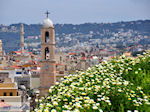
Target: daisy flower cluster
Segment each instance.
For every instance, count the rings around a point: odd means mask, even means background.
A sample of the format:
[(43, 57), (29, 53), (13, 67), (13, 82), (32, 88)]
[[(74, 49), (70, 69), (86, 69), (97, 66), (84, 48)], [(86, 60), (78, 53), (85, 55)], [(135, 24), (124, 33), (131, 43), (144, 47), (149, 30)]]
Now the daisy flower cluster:
[[(150, 105), (150, 99), (149, 94), (143, 91), (143, 87), (137, 82), (141, 80), (137, 80), (136, 78), (137, 77), (143, 79), (146, 73), (150, 75), (150, 69), (145, 64), (145, 63), (150, 64), (150, 53), (148, 52), (136, 58), (127, 57), (123, 56), (115, 58), (109, 61), (105, 61), (102, 63), (93, 67), (89, 68), (85, 71), (79, 71), (75, 74), (71, 74), (62, 78), (60, 83), (58, 82), (53, 86), (50, 87), (48, 96), (44, 98), (44, 97), (38, 100), (37, 99), (38, 104), (36, 110), (35, 108), (35, 112), (132, 112), (142, 112), (148, 110)], [(144, 63), (145, 67), (141, 67), (139, 65), (140, 63)], [(145, 73), (145, 68), (149, 71)], [(135, 76), (131, 76), (129, 75), (135, 75)], [(143, 76), (139, 76), (137, 75), (142, 75)], [(133, 80), (135, 79), (136, 81)]]

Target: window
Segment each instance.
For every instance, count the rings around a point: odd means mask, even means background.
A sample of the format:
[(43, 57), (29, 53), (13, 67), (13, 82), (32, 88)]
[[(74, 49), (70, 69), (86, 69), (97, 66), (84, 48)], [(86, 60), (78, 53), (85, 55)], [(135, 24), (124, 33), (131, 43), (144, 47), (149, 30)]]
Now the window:
[(49, 52), (49, 48), (47, 46), (45, 49), (45, 60), (50, 59)]
[(3, 96), (7, 96), (7, 93), (5, 92), (4, 91)]
[(2, 98), (1, 102), (5, 102)]
[(10, 96), (13, 96), (13, 94), (14, 93), (10, 92)]
[(45, 32), (45, 43), (48, 43), (50, 39), (49, 36), (49, 32)]
[(16, 72), (16, 74), (22, 74), (22, 72)]

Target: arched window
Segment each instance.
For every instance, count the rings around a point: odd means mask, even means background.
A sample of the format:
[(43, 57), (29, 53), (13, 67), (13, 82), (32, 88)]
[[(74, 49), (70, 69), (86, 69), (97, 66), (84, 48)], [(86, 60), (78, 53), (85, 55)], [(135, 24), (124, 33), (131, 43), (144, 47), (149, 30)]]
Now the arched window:
[(49, 48), (47, 46), (45, 49), (45, 60), (51, 59), (50, 58), (50, 54), (49, 56), (50, 52), (49, 54)]
[(13, 94), (14, 93), (10, 92), (10, 96), (13, 96)]
[(49, 36), (49, 32), (45, 32), (45, 43), (48, 43), (50, 39)]

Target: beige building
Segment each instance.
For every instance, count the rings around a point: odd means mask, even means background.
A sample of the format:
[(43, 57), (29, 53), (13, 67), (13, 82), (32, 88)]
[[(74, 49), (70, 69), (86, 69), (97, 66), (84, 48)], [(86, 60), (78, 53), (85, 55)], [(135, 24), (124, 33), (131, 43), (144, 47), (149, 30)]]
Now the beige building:
[(6, 76), (3, 76), (2, 80), (1, 78), (0, 89), (0, 99), (7, 103), (8, 104), (12, 106), (19, 107), (22, 105), (21, 100), (21, 96), (18, 95), (18, 88), (16, 83), (14, 82), (12, 82), (11, 78), (9, 78), (7, 74), (3, 74)]
[(4, 80), (1, 84), (0, 82), (0, 96), (18, 96), (18, 89), (16, 83), (12, 82), (10, 78), (4, 78)]
[(31, 71), (30, 80), (30, 89), (32, 89), (37, 90), (40, 86), (40, 77), (39, 79), (40, 74), (40, 70), (33, 70)]

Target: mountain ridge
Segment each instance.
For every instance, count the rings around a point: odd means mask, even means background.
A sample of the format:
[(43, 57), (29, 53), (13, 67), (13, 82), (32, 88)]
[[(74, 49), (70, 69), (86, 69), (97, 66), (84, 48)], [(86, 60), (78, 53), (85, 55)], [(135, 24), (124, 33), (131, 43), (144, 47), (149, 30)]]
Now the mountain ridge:
[[(93, 36), (91, 38), (95, 39), (96, 38), (108, 38), (112, 36), (112, 33), (125, 32), (127, 32), (131, 30), (138, 32), (138, 34), (146, 36), (150, 36), (150, 20), (139, 20), (135, 21), (131, 21), (125, 22), (124, 21), (112, 23), (92, 23), (74, 24), (55, 24), (56, 38), (57, 36), (63, 39), (64, 35), (80, 33), (84, 35), (87, 34), (91, 34), (91, 32)], [(20, 41), (19, 43), (20, 25), (22, 23), (15, 23), (17, 24), (12, 24), (8, 26), (2, 25), (0, 25), (0, 38), (3, 42), (3, 47), (6, 52), (8, 52), (12, 50), (16, 50), (19, 49)], [(29, 24), (24, 24), (25, 34), (25, 38), (29, 36), (39, 36), (40, 34), (40, 29), (42, 25), (40, 24), (33, 24), (27, 25)], [(75, 36), (74, 38), (76, 38)], [(62, 44), (61, 46), (63, 46)]]

